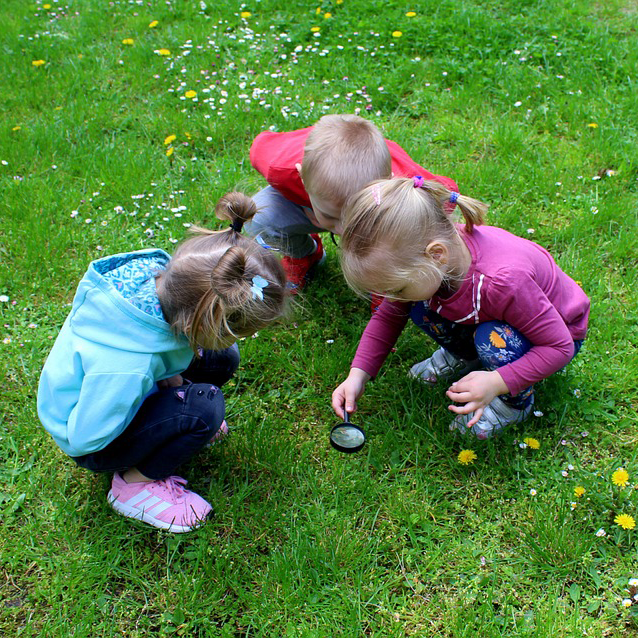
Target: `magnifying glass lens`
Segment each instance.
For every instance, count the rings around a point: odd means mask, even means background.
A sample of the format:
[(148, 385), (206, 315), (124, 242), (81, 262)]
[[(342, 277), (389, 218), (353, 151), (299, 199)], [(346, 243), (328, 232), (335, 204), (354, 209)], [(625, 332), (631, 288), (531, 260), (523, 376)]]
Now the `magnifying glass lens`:
[(350, 453), (359, 451), (363, 446), (365, 442), (365, 435), (362, 429), (355, 425), (343, 423), (334, 427), (330, 434), (330, 441), (333, 447), (341, 452)]
[(332, 438), (337, 444), (343, 447), (352, 448), (361, 445), (365, 439), (363, 433), (357, 428), (349, 425), (345, 425), (333, 431)]

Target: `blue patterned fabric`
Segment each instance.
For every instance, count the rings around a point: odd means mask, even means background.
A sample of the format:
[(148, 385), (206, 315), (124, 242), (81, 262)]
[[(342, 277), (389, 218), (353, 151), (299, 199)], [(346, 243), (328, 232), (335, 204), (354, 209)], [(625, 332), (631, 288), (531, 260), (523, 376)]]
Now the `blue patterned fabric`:
[[(482, 323), (477, 326), (464, 325), (447, 320), (430, 308), (427, 302), (416, 302), (411, 309), (411, 318), (415, 324), (430, 336), (441, 346), (456, 356), (469, 361), (480, 359), (483, 368), (491, 371), (514, 361), (523, 356), (532, 346), (528, 339), (508, 324), (500, 321), (491, 321)], [(529, 386), (517, 395), (501, 395), (501, 399), (508, 404), (522, 410), (531, 403), (533, 395), (533, 386)]]
[(157, 294), (155, 282), (155, 275), (165, 269), (166, 263), (163, 259), (154, 257), (142, 256), (132, 260), (116, 256), (104, 262), (103, 271), (103, 277), (112, 284), (119, 293), (130, 303), (147, 314), (160, 319), (164, 319)]

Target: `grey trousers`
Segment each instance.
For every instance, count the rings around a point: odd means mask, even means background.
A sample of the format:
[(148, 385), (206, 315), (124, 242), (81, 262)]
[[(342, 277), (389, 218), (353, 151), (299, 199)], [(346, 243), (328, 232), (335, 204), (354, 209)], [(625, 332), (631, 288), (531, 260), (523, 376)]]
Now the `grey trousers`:
[(299, 206), (288, 200), (275, 188), (268, 186), (257, 193), (254, 197), (259, 212), (244, 227), (246, 233), (268, 249), (280, 252), (287, 256), (294, 258), (301, 258), (312, 254), (316, 248), (315, 243), (309, 234), (327, 231), (311, 221), (314, 217), (311, 208)]

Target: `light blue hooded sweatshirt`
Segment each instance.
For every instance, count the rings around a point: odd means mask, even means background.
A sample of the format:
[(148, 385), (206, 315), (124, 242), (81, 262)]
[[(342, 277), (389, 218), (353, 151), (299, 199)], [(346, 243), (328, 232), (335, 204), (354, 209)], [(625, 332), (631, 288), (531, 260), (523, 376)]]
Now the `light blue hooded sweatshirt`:
[[(155, 387), (156, 382), (183, 372), (193, 359), (193, 352), (184, 336), (176, 336), (162, 317), (158, 302), (155, 315), (134, 305), (129, 299), (138, 286), (154, 287), (154, 275), (169, 262), (170, 256), (162, 250), (150, 249), (106, 257), (92, 262), (78, 287), (71, 310), (46, 361), (40, 379), (37, 403), (39, 417), (45, 428), (64, 452), (72, 457), (85, 455), (104, 448), (122, 432), (132, 420), (144, 399)], [(121, 283), (113, 273), (126, 272), (131, 265), (137, 274), (143, 274), (136, 280)]]

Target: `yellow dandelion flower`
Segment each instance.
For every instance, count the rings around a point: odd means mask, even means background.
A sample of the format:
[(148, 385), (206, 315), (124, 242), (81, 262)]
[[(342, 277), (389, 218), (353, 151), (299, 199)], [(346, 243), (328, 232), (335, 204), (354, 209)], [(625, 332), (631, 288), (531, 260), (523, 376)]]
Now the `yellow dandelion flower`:
[(240, 13), (240, 17), (246, 19), (246, 18), (250, 18), (252, 16), (251, 12), (247, 11), (244, 11)]
[(184, 93), (185, 97), (191, 99), (191, 98), (195, 98), (197, 96), (197, 92), (193, 90), (189, 90)]
[(326, 12), (323, 17), (325, 18), (323, 19), (329, 19), (333, 16), (332, 15), (330, 12)]
[(613, 472), (612, 476), (612, 480), (614, 484), (621, 487), (625, 487), (629, 481), (629, 475), (627, 471), (623, 468), (619, 468)]
[(173, 147), (166, 149), (166, 156), (168, 157), (172, 156), (174, 152), (174, 148)]
[(80, 53), (79, 55), (78, 53), (78, 59), (83, 59), (84, 55)]
[(392, 32), (392, 37), (397, 38), (398, 38), (402, 37), (403, 33), (401, 31), (395, 30), (397, 31)]
[(46, 10), (50, 9), (52, 5), (50, 4), (43, 4), (43, 9), (47, 9)]
[(635, 529), (635, 520), (632, 516), (625, 514), (620, 514), (614, 518), (614, 522), (622, 528), (626, 530)]
[(190, 140), (192, 139), (192, 137), (190, 133), (188, 132), (184, 132), (185, 137)]
[(321, 13), (321, 7), (317, 7), (316, 11), (316, 15), (320, 15)]
[(592, 123), (587, 124), (588, 127), (593, 128), (598, 128), (598, 124), (594, 122), (590, 122)]
[(576, 486), (574, 489), (574, 495), (578, 498), (582, 497), (586, 491), (584, 487), (580, 486)]
[(476, 460), (477, 456), (473, 450), (465, 449), (460, 452), (457, 457), (459, 462), (464, 465), (468, 465), (472, 463)]
[(312, 27), (311, 28), (311, 32), (316, 33), (320, 31), (320, 28), (316, 26)]
[(344, 0), (336, 0), (336, 4), (339, 5), (343, 4)]
[(158, 50), (157, 49), (156, 53), (162, 56), (169, 56), (171, 55), (170, 50), (163, 48)]
[(132, 45), (134, 42), (135, 41), (131, 38), (126, 38), (122, 40), (122, 44), (128, 45)]
[(172, 143), (176, 139), (176, 135), (174, 134), (170, 134), (172, 135), (167, 136), (164, 141), (164, 145), (168, 145)]
[(527, 437), (523, 439), (523, 441), (528, 447), (535, 450), (540, 448), (540, 442), (536, 439), (531, 437)]
[(412, 11), (410, 11), (405, 14), (407, 18), (408, 17), (415, 17), (417, 15), (416, 12)]
[(148, 26), (150, 27), (148, 28), (154, 28), (158, 26), (159, 22), (158, 20), (154, 20), (150, 22)]
[(22, 127), (18, 125), (12, 128), (12, 131), (17, 131), (21, 130)]
[(46, 63), (44, 60), (38, 59), (40, 60), (34, 60), (32, 61), (32, 65), (35, 67), (39, 67), (45, 64)]

